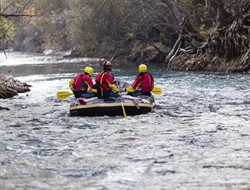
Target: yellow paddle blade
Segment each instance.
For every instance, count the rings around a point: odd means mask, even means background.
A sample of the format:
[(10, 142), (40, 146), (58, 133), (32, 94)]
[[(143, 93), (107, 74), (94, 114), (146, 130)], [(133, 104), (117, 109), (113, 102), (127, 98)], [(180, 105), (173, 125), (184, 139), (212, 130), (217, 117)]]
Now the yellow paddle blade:
[(73, 93), (66, 91), (60, 91), (56, 93), (56, 96), (59, 100), (68, 98), (68, 97), (72, 95)]
[(152, 91), (153, 94), (157, 94), (158, 95), (162, 94), (162, 90), (161, 87), (154, 87)]

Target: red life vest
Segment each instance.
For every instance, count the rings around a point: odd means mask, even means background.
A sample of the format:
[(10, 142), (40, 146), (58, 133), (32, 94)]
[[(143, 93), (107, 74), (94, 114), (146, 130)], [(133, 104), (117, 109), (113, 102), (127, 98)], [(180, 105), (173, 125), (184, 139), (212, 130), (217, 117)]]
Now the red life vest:
[(73, 89), (74, 92), (87, 91), (88, 87), (85, 83), (86, 79), (85, 81), (85, 74), (81, 73), (80, 73), (74, 78)]
[(135, 80), (132, 85), (133, 88), (136, 89), (139, 87), (141, 92), (145, 92), (146, 93), (151, 92), (152, 88), (153, 90), (154, 84), (154, 79), (151, 74), (146, 72), (147, 73), (141, 73), (138, 75), (137, 76)]
[(108, 84), (109, 82), (111, 85), (114, 84), (114, 78), (112, 74), (108, 72), (102, 72), (98, 74), (97, 73), (96, 80), (95, 78), (96, 83), (100, 84), (100, 87), (104, 90), (111, 90), (111, 89)]

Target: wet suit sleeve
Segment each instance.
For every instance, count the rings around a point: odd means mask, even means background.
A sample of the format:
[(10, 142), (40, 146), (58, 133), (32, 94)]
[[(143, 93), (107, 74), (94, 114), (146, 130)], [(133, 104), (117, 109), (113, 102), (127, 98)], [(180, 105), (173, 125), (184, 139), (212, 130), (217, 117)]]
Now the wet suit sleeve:
[(107, 82), (109, 87), (115, 92), (117, 92), (115, 93), (119, 92), (119, 90), (114, 83), (114, 80), (112, 75), (107, 75), (106, 82)]
[(126, 88), (126, 90), (129, 94), (130, 93), (134, 92), (141, 83), (142, 81), (142, 77), (138, 75), (135, 80), (130, 87)]
[(97, 93), (97, 89), (93, 89), (93, 82), (90, 76), (88, 75), (86, 75), (85, 82), (87, 85), (90, 91), (94, 92), (92, 93)]

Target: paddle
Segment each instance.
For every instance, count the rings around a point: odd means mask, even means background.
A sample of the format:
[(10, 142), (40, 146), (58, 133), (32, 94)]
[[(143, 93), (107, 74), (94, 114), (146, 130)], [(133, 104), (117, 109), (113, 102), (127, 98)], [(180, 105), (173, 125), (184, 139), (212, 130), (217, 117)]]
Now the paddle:
[[(72, 95), (74, 93), (67, 91), (59, 91), (56, 93), (56, 97), (60, 100), (65, 99)], [(152, 91), (152, 93), (158, 95), (162, 94), (162, 90), (161, 87), (154, 87)], [(124, 109), (124, 106), (123, 107)]]
[(120, 95), (121, 104), (123, 113), (123, 116), (126, 117), (127, 116), (126, 113), (124, 106), (123, 101), (122, 95)]
[(72, 92), (64, 91), (59, 91), (56, 93), (56, 97), (60, 100), (65, 99), (72, 95), (73, 93)]
[(158, 95), (162, 94), (162, 90), (161, 87), (154, 87), (152, 91), (153, 94), (157, 94)]

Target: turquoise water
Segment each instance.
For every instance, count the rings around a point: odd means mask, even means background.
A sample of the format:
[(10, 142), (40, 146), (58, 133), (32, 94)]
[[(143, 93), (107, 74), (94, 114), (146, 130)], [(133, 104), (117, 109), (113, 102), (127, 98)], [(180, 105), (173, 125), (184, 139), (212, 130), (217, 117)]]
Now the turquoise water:
[[(9, 107), (11, 111), (0, 111), (0, 161), (1, 165), (0, 176), (0, 189), (124, 189), (172, 189), (249, 189), (250, 137), (249, 123), (250, 117), (250, 75), (235, 74), (231, 75), (195, 73), (171, 72), (160, 66), (149, 65), (149, 70), (155, 78), (155, 84), (163, 89), (163, 95), (155, 95), (156, 107), (150, 114), (128, 117), (69, 117), (68, 110), (73, 97), (60, 101), (56, 99), (55, 93), (60, 90), (68, 90), (68, 81), (86, 65), (91, 64), (95, 70), (94, 75), (101, 70), (98, 59), (65, 59), (59, 56), (48, 56), (28, 54), (10, 53), (8, 59), (8, 63), (2, 62), (0, 69), (2, 73), (10, 73), (17, 79), (32, 85), (30, 92), (18, 95), (12, 99), (1, 100), (1, 107)], [(115, 65), (113, 71), (115, 77), (128, 82), (132, 82), (137, 72), (137, 67), (131, 64), (122, 66)]]

